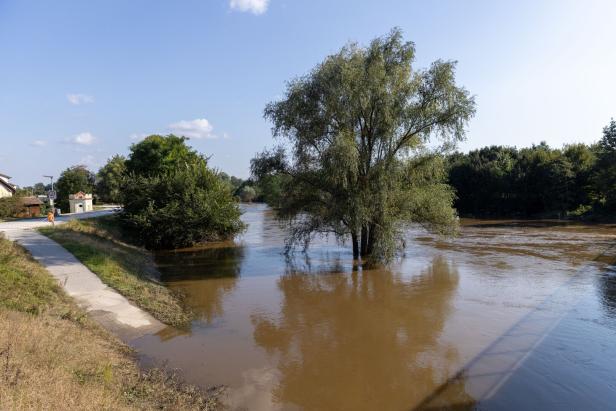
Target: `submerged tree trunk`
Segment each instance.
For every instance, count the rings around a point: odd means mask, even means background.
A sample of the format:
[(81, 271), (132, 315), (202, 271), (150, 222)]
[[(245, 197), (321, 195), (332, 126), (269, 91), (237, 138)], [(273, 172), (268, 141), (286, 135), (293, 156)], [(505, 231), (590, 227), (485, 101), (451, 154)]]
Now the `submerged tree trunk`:
[(366, 255), (372, 255), (374, 248), (374, 244), (376, 240), (376, 228), (375, 224), (370, 224), (368, 235), (367, 247), (366, 251)]
[[(359, 248), (358, 252), (361, 257), (366, 258), (371, 256), (374, 250), (376, 239), (377, 228), (375, 224), (371, 223), (370, 225), (364, 226), (361, 229), (361, 234)], [(354, 256), (356, 255), (355, 244), (354, 246)], [(357, 239), (357, 235), (355, 235), (354, 239)]]
[(360, 252), (362, 257), (367, 255), (368, 249), (368, 227), (364, 226), (362, 226), (361, 231), (361, 250)]
[(352, 237), (353, 257), (354, 259), (358, 259), (360, 256), (360, 252), (358, 238), (356, 233), (354, 231), (351, 235)]

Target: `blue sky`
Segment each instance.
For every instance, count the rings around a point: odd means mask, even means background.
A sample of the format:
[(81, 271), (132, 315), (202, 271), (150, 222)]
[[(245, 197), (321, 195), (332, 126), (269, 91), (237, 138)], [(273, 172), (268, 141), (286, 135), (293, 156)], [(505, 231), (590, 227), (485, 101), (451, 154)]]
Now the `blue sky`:
[(62, 1), (0, 0), (0, 172), (12, 175), (14, 184), (29, 185), (42, 180), (43, 173), (57, 175), (70, 165), (85, 164), (95, 171), (114, 153), (127, 154), (129, 146), (145, 134), (177, 132), (191, 136), (190, 145), (211, 158), (210, 164), (228, 173), (247, 178), (250, 157), (272, 143), (270, 125), (261, 117), (265, 104), (281, 96), (286, 81), (307, 71), (349, 41), (364, 43), (398, 25), (417, 46), (417, 67), (424, 67), (437, 58), (458, 60), (458, 81), (477, 97), (477, 115), (468, 127), (468, 139), (459, 148), (465, 150), (492, 144), (526, 146), (544, 140), (555, 146), (573, 142), (594, 142), (600, 138), (602, 129), (616, 113), (616, 1), (479, 1), (223, 0), (120, 0)]

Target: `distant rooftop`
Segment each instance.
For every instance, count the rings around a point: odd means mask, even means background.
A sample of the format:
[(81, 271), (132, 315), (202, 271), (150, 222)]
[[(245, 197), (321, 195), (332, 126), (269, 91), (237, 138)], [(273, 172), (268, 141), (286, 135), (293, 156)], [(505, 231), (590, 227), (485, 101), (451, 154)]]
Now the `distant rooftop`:
[(39, 198), (34, 196), (29, 196), (31, 197), (25, 197), (21, 198), (21, 201), (24, 206), (29, 206), (42, 205), (43, 203)]
[[(8, 178), (5, 177), (6, 178), (0, 178), (0, 185), (5, 187), (8, 191), (14, 194), (16, 191), (16, 187), (9, 183), (7, 182)], [(4, 177), (5, 176), (1, 174), (0, 173), (0, 177)]]

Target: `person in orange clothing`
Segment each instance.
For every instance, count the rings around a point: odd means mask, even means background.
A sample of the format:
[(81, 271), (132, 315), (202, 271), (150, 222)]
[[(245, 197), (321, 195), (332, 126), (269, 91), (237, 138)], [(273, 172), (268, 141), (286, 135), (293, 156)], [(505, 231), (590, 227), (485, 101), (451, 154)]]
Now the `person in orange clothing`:
[(48, 222), (50, 222), (55, 228), (55, 219), (54, 212), (50, 210), (47, 214), (47, 218)]

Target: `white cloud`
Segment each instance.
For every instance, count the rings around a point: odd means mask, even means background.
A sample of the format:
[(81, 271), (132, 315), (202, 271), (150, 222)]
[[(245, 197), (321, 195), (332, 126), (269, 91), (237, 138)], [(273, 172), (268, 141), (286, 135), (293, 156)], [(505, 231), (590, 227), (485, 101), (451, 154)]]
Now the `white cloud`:
[(43, 140), (34, 140), (31, 144), (32, 146), (41, 147), (45, 146), (47, 145), (47, 141)]
[(91, 96), (83, 94), (67, 94), (67, 99), (71, 104), (75, 105), (79, 105), (89, 103), (93, 103), (95, 99)]
[(68, 139), (67, 138), (67, 142), (79, 145), (92, 145), (95, 141), (96, 139), (94, 135), (89, 132), (83, 132), (81, 133), (76, 135)]
[(229, 3), (231, 9), (243, 12), (250, 12), (257, 15), (263, 14), (267, 9), (269, 0), (230, 0)]
[(213, 131), (213, 127), (208, 120), (203, 118), (204, 119), (196, 119), (188, 121), (184, 120), (168, 125), (171, 132), (180, 136), (184, 136), (189, 138), (202, 139), (209, 138), (211, 139), (219, 137), (212, 133)]

